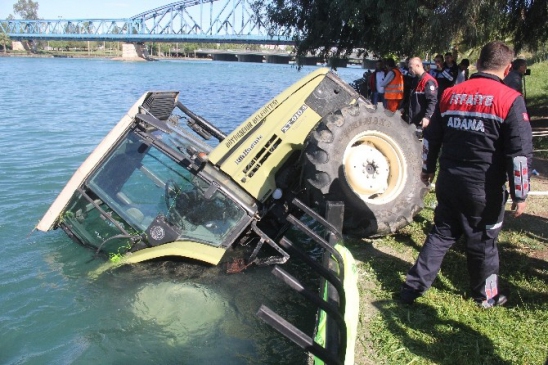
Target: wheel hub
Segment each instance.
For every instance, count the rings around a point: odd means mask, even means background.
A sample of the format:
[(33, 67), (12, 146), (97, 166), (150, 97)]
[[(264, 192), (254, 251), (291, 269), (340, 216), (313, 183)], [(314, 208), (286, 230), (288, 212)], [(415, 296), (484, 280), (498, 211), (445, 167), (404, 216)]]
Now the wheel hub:
[(388, 181), (390, 173), (390, 166), (386, 157), (377, 149), (373, 146), (364, 144), (351, 148), (345, 160), (345, 170), (349, 184), (357, 194), (369, 196), (376, 194), (382, 194), (388, 187)]
[(377, 176), (379, 173), (378, 168), (380, 167), (374, 162), (376, 161), (372, 160), (368, 159), (363, 165), (365, 166), (363, 173), (367, 175), (367, 178), (371, 177), (374, 178), (376, 174)]

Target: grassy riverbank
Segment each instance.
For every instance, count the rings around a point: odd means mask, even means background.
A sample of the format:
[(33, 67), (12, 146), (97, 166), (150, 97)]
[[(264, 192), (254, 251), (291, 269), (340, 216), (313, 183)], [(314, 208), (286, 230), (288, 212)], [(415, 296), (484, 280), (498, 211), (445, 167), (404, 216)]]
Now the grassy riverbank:
[(533, 118), (548, 118), (548, 62), (534, 64), (530, 67), (531, 71), (531, 75), (525, 77), (525, 91), (529, 112)]
[[(465, 296), (468, 289), (468, 276), (463, 242), (459, 242), (446, 256), (440, 273), (431, 290), (413, 306), (403, 306), (396, 299), (406, 274), (416, 257), (432, 224), (435, 198), (433, 192), (428, 194), (425, 208), (412, 223), (396, 235), (375, 240), (351, 241), (347, 243), (358, 262), (361, 300), (359, 331), (357, 346), (356, 363), (361, 365), (376, 364), (544, 364), (548, 356), (548, 211), (548, 196), (532, 195), (528, 200), (527, 214), (516, 219), (507, 214), (499, 242), (501, 264), (500, 275), (502, 288), (510, 294), (507, 307), (488, 310), (479, 309)], [(548, 102), (548, 62), (532, 66), (532, 75), (526, 77), (527, 97), (532, 118), (546, 118)], [(537, 158), (534, 166), (541, 174), (532, 178), (533, 191), (548, 191), (548, 161)], [(534, 141), (537, 149), (547, 142)]]

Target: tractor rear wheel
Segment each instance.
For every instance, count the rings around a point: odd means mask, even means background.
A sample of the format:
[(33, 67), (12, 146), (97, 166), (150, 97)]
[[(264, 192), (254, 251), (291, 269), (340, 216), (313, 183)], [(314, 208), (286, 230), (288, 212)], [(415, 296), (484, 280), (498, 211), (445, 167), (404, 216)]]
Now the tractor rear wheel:
[(358, 103), (325, 116), (310, 135), (304, 152), (303, 177), (309, 205), (316, 206), (322, 211), (326, 201), (343, 201), (345, 205), (344, 232), (350, 234), (362, 237), (380, 236), (392, 233), (411, 222), (413, 218), (423, 207), (423, 199), (428, 189), (419, 179), (422, 165), (421, 144), (415, 133), (416, 129), (402, 120), (399, 112), (391, 113), (380, 106), (375, 108), (360, 99)]

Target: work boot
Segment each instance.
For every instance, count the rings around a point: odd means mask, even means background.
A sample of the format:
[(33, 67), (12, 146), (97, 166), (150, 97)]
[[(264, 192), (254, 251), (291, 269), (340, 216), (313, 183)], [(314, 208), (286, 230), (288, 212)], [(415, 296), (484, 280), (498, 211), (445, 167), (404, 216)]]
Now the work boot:
[(409, 287), (405, 284), (404, 284), (401, 289), (400, 294), (400, 300), (402, 303), (410, 305), (413, 304), (416, 299), (420, 296), (421, 296), (421, 293)]
[(487, 309), (492, 308), (496, 306), (502, 306), (507, 302), (507, 298), (504, 294), (500, 294), (490, 299), (481, 301), (477, 300), (476, 301), (477, 305), (482, 308)]

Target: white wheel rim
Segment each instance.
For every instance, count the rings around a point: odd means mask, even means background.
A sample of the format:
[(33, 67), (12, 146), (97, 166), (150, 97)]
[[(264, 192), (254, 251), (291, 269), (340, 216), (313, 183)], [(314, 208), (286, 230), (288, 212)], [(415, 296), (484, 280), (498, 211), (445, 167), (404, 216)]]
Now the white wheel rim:
[(389, 136), (378, 131), (367, 131), (355, 137), (348, 145), (345, 151), (343, 164), (345, 177), (351, 189), (365, 202), (369, 204), (385, 204), (396, 198), (402, 191), (405, 185), (407, 173), (407, 168), (405, 156), (400, 146)]

